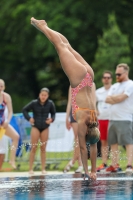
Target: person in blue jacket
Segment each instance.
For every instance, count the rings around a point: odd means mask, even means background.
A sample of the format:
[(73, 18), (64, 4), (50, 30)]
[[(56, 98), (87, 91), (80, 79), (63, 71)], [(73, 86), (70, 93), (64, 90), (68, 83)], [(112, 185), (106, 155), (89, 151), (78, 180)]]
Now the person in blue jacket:
[[(56, 112), (55, 106), (52, 100), (49, 99), (49, 89), (47, 88), (42, 88), (39, 94), (39, 98), (35, 100), (33, 100), (25, 106), (24, 107), (22, 111), (25, 118), (30, 122), (32, 126), (31, 131), (31, 148), (29, 164), (29, 172), (31, 175), (34, 174), (33, 170), (33, 166), (35, 155), (39, 140), (40, 140), (41, 156), (42, 174), (44, 174), (46, 173), (45, 169), (46, 155), (46, 146), (48, 139), (49, 127), (51, 123), (55, 120), (55, 116)], [(33, 116), (32, 118), (29, 114), (30, 110), (33, 114)], [(49, 116), (50, 113), (50, 118)]]

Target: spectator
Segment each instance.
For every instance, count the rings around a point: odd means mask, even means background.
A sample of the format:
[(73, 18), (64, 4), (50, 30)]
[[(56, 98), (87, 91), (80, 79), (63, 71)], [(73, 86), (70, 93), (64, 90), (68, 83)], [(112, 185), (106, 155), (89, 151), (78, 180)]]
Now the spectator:
[[(13, 140), (11, 148), (10, 160), (9, 162), (14, 169), (16, 169), (15, 159), (16, 157), (16, 152), (18, 145), (19, 136), (18, 134), (13, 127), (9, 124), (12, 117), (13, 112), (12, 111), (12, 103), (10, 95), (4, 92), (3, 92), (5, 88), (5, 84), (3, 80), (1, 78), (0, 80), (0, 127), (3, 127), (5, 130), (5, 135), (6, 135), (12, 139)], [(8, 111), (8, 115), (6, 118), (4, 113), (6, 106)]]
[[(42, 88), (39, 94), (39, 98), (37, 100), (33, 100), (24, 107), (23, 110), (24, 117), (30, 122), (32, 126), (31, 131), (31, 144), (30, 161), (30, 165), (29, 174), (33, 175), (34, 174), (33, 169), (33, 164), (37, 147), (40, 138), (41, 146), (40, 144), (41, 152), (41, 158), (42, 170), (42, 174), (44, 174), (46, 173), (45, 169), (46, 155), (46, 146), (48, 139), (49, 128), (48, 128), (55, 118), (55, 106), (52, 100), (49, 100), (49, 89), (47, 88)], [(30, 116), (28, 112), (29, 112), (32, 111), (33, 113), (33, 117)], [(49, 116), (48, 118), (49, 114), (51, 114), (50, 119)]]
[(108, 127), (109, 117), (110, 107), (111, 105), (107, 103), (105, 103), (105, 101), (112, 83), (112, 72), (108, 71), (105, 71), (103, 74), (102, 79), (103, 87), (100, 88), (96, 90), (96, 99), (97, 111), (99, 123), (100, 135), (101, 146), (102, 164), (97, 168), (97, 172), (99, 172), (106, 168), (107, 167), (108, 149), (107, 134), (108, 136)]
[(73, 168), (73, 166), (77, 160), (78, 162), (79, 167), (78, 168), (75, 172), (78, 173), (82, 173), (83, 169), (81, 158), (79, 145), (78, 136), (78, 125), (76, 121), (74, 119), (72, 115), (71, 100), (71, 87), (69, 87), (68, 101), (67, 105), (66, 114), (66, 126), (69, 131), (72, 127), (74, 134), (75, 138), (75, 142), (74, 151), (73, 157), (66, 166), (64, 170), (64, 173), (69, 171), (72, 166)]
[(107, 168), (106, 169), (107, 172), (115, 172), (119, 170), (118, 157), (118, 145), (124, 145), (126, 148), (127, 160), (127, 164), (126, 171), (132, 171), (132, 165), (133, 156), (132, 154), (133, 150), (133, 146), (132, 125), (132, 111), (130, 102), (133, 101), (133, 81), (129, 80), (129, 67), (126, 63), (122, 63), (118, 65), (117, 64), (115, 76), (116, 74), (116, 81), (119, 83), (114, 84), (111, 88), (106, 99), (106, 103), (107, 103), (111, 104), (110, 113), (110, 118), (108, 134), (108, 142), (111, 146), (112, 160), (112, 165)]
[[(2, 166), (5, 159), (5, 156), (6, 154), (6, 157), (8, 157), (8, 139), (9, 137), (5, 135), (5, 131), (3, 128), (3, 131), (0, 127), (0, 171), (2, 168)], [(8, 117), (8, 110), (6, 105), (4, 112), (4, 116), (6, 120)], [(8, 159), (9, 158), (6, 158), (7, 161)], [(14, 162), (15, 164), (15, 159)]]

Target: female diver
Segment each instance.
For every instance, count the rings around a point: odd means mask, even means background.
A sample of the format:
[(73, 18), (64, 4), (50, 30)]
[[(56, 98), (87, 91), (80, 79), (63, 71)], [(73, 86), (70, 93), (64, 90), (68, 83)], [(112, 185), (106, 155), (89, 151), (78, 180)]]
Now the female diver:
[[(61, 65), (69, 80), (71, 86), (72, 106), (72, 113), (74, 118), (78, 124), (78, 134), (81, 156), (81, 157), (85, 173), (84, 180), (86, 177), (91, 179), (96, 180), (96, 169), (97, 147), (97, 142), (99, 139), (99, 129), (97, 128), (98, 124), (96, 115), (94, 99), (95, 93), (95, 87), (93, 82), (94, 76), (93, 70), (90, 66), (82, 57), (82, 56), (73, 49), (66, 38), (61, 34), (49, 28), (45, 20), (37, 20), (32, 17), (31, 20), (31, 24), (44, 34), (50, 41), (54, 46), (58, 54), (60, 61)], [(91, 169), (91, 173), (88, 172), (88, 162), (87, 164), (88, 155), (86, 146), (86, 142), (90, 142), (90, 149)]]

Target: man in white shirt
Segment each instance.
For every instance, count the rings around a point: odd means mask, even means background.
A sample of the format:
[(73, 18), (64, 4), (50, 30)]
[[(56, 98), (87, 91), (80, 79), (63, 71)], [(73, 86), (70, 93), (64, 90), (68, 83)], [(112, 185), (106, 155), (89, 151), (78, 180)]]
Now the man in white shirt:
[(123, 145), (126, 147), (127, 161), (127, 166), (126, 171), (132, 171), (132, 166), (133, 154), (132, 156), (133, 150), (133, 145), (132, 124), (132, 114), (133, 114), (131, 102), (133, 102), (133, 81), (129, 79), (128, 75), (129, 73), (129, 67), (126, 63), (122, 63), (117, 66), (115, 76), (116, 74), (116, 79), (118, 83), (114, 84), (111, 88), (106, 99), (107, 103), (111, 104), (110, 113), (110, 118), (108, 134), (108, 142), (110, 146), (111, 144), (112, 160), (112, 165), (105, 170), (108, 172), (114, 172), (118, 170), (119, 169), (118, 158), (118, 145)]
[(100, 136), (101, 146), (102, 164), (97, 168), (97, 172), (99, 172), (107, 168), (108, 148), (109, 149), (107, 140), (108, 130), (109, 117), (110, 107), (111, 105), (107, 103), (105, 103), (105, 101), (112, 84), (112, 72), (108, 71), (105, 71), (103, 74), (102, 79), (103, 87), (100, 88), (96, 90), (96, 104), (98, 117), (99, 123)]

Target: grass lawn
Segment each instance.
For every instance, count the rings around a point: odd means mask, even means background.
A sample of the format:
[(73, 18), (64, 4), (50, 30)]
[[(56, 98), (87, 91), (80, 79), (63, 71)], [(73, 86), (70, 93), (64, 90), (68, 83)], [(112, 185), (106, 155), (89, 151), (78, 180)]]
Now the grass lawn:
[[(67, 153), (47, 153), (46, 158), (47, 156), (47, 170), (50, 171), (55, 171), (53, 170), (59, 171), (63, 171), (64, 168), (68, 162), (72, 157), (73, 152), (68, 152), (70, 153), (65, 152)], [(4, 162), (3, 164), (2, 171), (22, 172), (30, 170), (29, 169), (29, 153), (23, 152), (23, 156), (19, 158), (17, 158), (17, 162), (16, 163), (18, 167), (19, 165), (18, 169), (14, 170), (13, 170), (11, 166), (8, 162)], [(125, 170), (127, 164), (127, 160), (124, 148), (123, 147), (119, 147), (120, 158), (119, 163), (122, 170)], [(36, 160), (34, 164), (34, 169), (35, 171), (39, 171), (41, 170), (40, 159), (40, 152), (38, 151), (36, 156)], [(75, 171), (78, 167), (78, 163), (76, 162), (74, 166), (74, 167), (71, 168), (71, 171)], [(99, 156), (97, 159), (97, 166), (99, 166), (102, 162), (101, 158)], [(112, 164), (111, 163), (110, 157), (108, 160), (108, 165)], [(88, 164), (90, 167), (90, 160), (88, 160)]]

